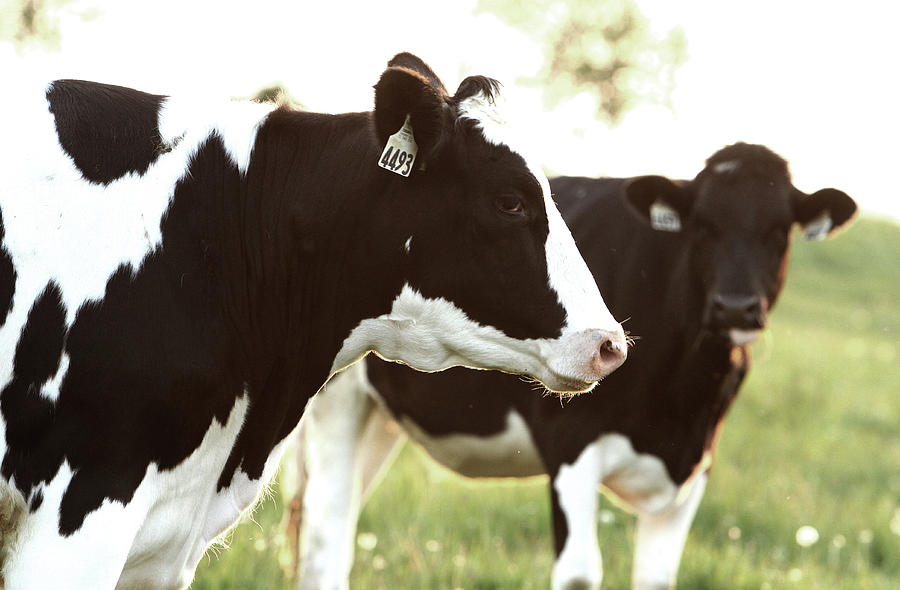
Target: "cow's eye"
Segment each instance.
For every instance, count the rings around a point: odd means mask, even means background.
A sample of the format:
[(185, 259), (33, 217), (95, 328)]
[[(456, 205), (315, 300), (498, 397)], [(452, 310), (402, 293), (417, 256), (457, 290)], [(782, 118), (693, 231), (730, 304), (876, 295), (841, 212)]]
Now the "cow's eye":
[(501, 195), (495, 199), (495, 205), (498, 211), (505, 215), (515, 217), (524, 217), (526, 214), (526, 209), (522, 199), (518, 196), (511, 194)]

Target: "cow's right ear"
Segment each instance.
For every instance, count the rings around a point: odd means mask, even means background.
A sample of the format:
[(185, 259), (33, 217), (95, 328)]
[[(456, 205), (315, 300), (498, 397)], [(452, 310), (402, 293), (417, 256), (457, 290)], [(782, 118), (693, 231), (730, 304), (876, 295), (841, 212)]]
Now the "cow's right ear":
[(684, 224), (684, 221), (690, 214), (694, 199), (688, 183), (678, 183), (662, 176), (653, 175), (640, 177), (629, 180), (625, 186), (625, 197), (638, 214), (643, 218), (656, 230), (675, 232), (680, 231)]
[[(415, 143), (418, 148), (418, 161), (424, 161), (440, 141), (444, 128), (444, 111), (446, 91), (440, 82), (428, 68), (426, 72), (417, 71), (405, 65), (391, 65), (385, 70), (375, 88), (375, 103), (374, 116), (375, 128), (379, 145), (384, 148), (390, 136), (398, 132), (404, 124), (408, 115)], [(397, 61), (396, 57), (391, 63)]]

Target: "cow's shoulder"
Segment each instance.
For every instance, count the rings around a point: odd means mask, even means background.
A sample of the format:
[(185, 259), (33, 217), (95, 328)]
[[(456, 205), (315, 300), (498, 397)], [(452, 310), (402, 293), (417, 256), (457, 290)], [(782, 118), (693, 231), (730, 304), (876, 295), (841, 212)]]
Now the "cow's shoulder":
[(165, 149), (159, 130), (159, 112), (166, 97), (119, 86), (76, 80), (57, 80), (48, 85), (46, 96), (49, 110), (54, 116), (59, 143), (86, 180), (99, 184), (107, 184), (129, 173), (143, 174)]

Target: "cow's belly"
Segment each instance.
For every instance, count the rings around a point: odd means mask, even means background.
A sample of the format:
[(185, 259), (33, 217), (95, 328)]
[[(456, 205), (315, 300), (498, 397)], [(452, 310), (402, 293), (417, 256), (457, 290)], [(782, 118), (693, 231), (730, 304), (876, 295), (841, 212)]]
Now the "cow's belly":
[(545, 469), (524, 419), (514, 410), (509, 411), (504, 430), (496, 434), (485, 436), (458, 433), (433, 437), (409, 419), (401, 419), (402, 424), (410, 438), (418, 443), (439, 463), (463, 475), (470, 477), (524, 477), (546, 473)]

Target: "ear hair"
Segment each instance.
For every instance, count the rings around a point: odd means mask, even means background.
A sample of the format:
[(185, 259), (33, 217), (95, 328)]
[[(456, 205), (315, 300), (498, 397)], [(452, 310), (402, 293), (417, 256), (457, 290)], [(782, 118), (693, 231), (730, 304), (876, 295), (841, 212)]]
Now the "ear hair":
[(441, 81), (431, 68), (420, 58), (408, 52), (402, 52), (394, 56), (387, 64), (388, 67), (400, 67), (417, 72), (429, 81), (430, 84), (444, 94), (448, 92)]

